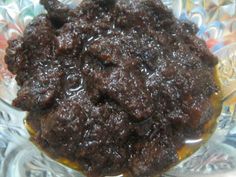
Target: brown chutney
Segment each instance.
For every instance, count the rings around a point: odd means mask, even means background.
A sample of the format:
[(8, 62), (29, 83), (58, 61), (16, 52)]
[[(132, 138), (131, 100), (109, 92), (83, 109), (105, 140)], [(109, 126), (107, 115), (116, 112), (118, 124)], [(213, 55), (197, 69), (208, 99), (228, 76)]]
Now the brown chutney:
[(220, 91), (214, 70), (218, 61), (216, 57), (211, 54), (204, 41), (195, 36), (198, 29), (194, 24), (176, 19), (160, 0), (84, 0), (74, 10), (56, 0), (40, 0), (48, 14), (38, 15), (26, 28), (22, 37), (9, 41), (5, 59), (9, 69), (15, 76), (20, 89), (12, 105), (29, 112), (26, 121), (33, 131), (32, 140), (41, 148), (55, 158), (62, 158), (79, 165), (81, 169), (87, 176), (96, 177), (127, 172), (130, 176), (139, 177), (148, 177), (161, 173), (179, 160), (178, 152), (184, 145), (186, 139), (192, 139), (200, 137), (207, 131), (205, 127), (220, 113), (220, 100), (214, 96)]

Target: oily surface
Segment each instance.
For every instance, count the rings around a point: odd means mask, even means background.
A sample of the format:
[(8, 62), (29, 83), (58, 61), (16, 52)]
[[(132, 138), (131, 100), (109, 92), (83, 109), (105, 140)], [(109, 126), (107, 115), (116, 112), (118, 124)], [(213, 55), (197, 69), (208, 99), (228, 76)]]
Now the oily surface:
[(27, 120), (36, 132), (34, 139), (43, 149), (57, 157), (63, 157), (79, 164), (86, 175), (94, 177), (102, 176), (108, 174), (119, 174), (124, 171), (136, 177), (147, 177), (161, 172), (178, 161), (177, 151), (184, 143), (184, 139), (197, 137), (201, 136), (203, 126), (215, 112), (209, 98), (212, 94), (218, 91), (213, 75), (214, 67), (217, 63), (217, 58), (212, 55), (203, 41), (196, 37), (197, 28), (192, 23), (178, 21), (169, 10), (158, 0), (84, 0), (78, 8), (71, 9), (55, 0), (41, 0), (48, 13), (37, 17), (26, 27), (23, 36), (9, 42), (5, 60), (10, 71), (16, 75), (16, 81), (21, 88), (13, 105), (29, 112)]

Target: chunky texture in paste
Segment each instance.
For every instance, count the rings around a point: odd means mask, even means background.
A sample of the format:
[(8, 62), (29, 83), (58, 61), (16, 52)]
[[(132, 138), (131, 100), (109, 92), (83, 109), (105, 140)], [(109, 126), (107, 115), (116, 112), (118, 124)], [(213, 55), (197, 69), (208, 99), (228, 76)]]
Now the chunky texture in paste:
[(57, 157), (62, 157), (79, 164), (83, 172), (90, 177), (97, 177), (109, 174), (119, 174), (124, 171), (135, 177), (147, 177), (160, 173), (178, 161), (177, 151), (182, 147), (186, 138), (192, 138), (201, 136), (204, 124), (211, 118), (215, 110), (210, 100), (211, 96), (219, 90), (214, 77), (214, 67), (218, 61), (216, 57), (211, 54), (203, 40), (195, 36), (198, 29), (195, 25), (185, 21), (179, 21), (173, 15), (159, 0), (85, 0), (77, 7), (73, 9), (66, 6), (55, 0), (41, 0), (48, 14), (39, 15), (26, 28), (22, 37), (10, 41), (5, 60), (10, 71), (15, 74), (17, 83), (21, 87), (12, 105), (29, 112), (27, 119), (30, 125), (35, 131), (34, 141), (43, 149)]

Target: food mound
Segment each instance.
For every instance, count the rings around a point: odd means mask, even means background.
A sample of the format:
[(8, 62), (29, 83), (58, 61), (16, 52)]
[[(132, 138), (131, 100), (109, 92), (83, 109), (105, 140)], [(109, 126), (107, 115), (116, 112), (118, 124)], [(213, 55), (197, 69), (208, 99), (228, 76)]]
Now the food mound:
[(186, 139), (200, 137), (202, 134), (204, 125), (211, 119), (215, 109), (210, 98), (219, 90), (214, 75), (214, 67), (218, 61), (216, 57), (211, 54), (203, 40), (196, 37), (197, 27), (189, 22), (177, 20), (170, 11), (164, 6), (160, 0), (84, 0), (77, 8), (70, 8), (56, 0), (41, 0), (48, 14), (38, 15), (26, 28), (22, 36), (9, 42), (5, 59), (9, 69), (16, 77), (16, 81), (20, 87), (17, 98), (13, 101), (13, 105), (28, 112), (27, 121), (35, 132), (33, 139), (41, 148), (56, 158), (64, 158), (79, 165), (82, 171), (90, 177), (118, 174), (125, 172), (136, 177), (146, 177), (161, 173), (178, 161), (178, 150), (183, 146)]

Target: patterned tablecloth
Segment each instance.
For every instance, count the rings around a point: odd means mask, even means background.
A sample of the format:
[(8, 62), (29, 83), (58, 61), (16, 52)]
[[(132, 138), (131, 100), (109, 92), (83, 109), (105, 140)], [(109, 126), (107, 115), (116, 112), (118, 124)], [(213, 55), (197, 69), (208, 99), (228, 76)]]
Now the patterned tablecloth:
[[(170, 8), (171, 8), (176, 16), (181, 19), (189, 19), (198, 25), (199, 29), (198, 36), (204, 39), (211, 50), (219, 57), (220, 61), (218, 66), (220, 75), (220, 79), (224, 87), (225, 96), (228, 96), (224, 103), (222, 113), (218, 120), (218, 125), (216, 131), (210, 140), (196, 153), (178, 165), (164, 176), (175, 177), (179, 176), (184, 177), (211, 177), (236, 177), (236, 108), (235, 110), (236, 97), (235, 91), (236, 85), (236, 0), (162, 0)], [(28, 139), (29, 136), (24, 127), (23, 120), (25, 113), (15, 109), (10, 106), (11, 100), (16, 96), (17, 86), (12, 75), (7, 70), (3, 60), (4, 56), (4, 51), (7, 46), (7, 40), (22, 34), (25, 27), (34, 17), (44, 11), (43, 7), (39, 4), (38, 0), (0, 0), (0, 177), (81, 177), (81, 174), (61, 165), (47, 157), (36, 148), (32, 144)], [(62, 1), (72, 7), (79, 4), (80, 0), (64, 0)]]

